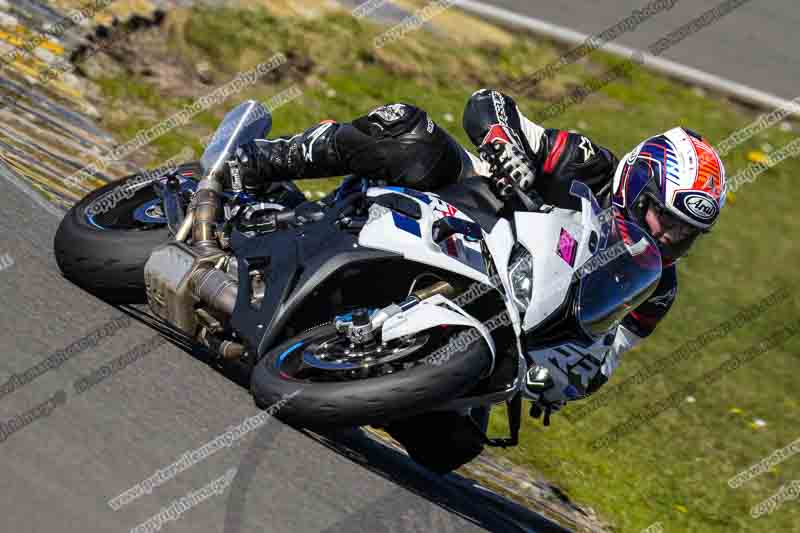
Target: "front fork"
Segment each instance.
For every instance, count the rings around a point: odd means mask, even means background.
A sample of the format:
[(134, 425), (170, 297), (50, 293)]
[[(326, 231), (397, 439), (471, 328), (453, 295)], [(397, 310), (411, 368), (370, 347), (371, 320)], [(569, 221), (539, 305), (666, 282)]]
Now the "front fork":
[(380, 336), (380, 331), (384, 323), (393, 316), (409, 310), (425, 300), (437, 295), (448, 297), (452, 296), (455, 290), (448, 282), (440, 282), (413, 293), (400, 304), (394, 304), (378, 310), (370, 311), (361, 308), (345, 315), (336, 316), (334, 323), (337, 331), (346, 335), (353, 344), (357, 345), (368, 344)]
[[(365, 309), (359, 309), (345, 315), (336, 316), (334, 324), (337, 331), (347, 336), (354, 345), (363, 345), (373, 343), (379, 338), (382, 325), (390, 318), (402, 312), (407, 311), (421, 302), (436, 295), (451, 297), (455, 289), (448, 283), (440, 282), (431, 286), (413, 293), (405, 300), (398, 304), (393, 304), (382, 309), (370, 311)], [(490, 408), (483, 406), (470, 409), (470, 416), (474, 429), (480, 436), (485, 445), (493, 447), (512, 447), (518, 444), (521, 425), (522, 399), (521, 391), (517, 391), (512, 397), (506, 400), (510, 436), (503, 438), (490, 438), (486, 435)]]

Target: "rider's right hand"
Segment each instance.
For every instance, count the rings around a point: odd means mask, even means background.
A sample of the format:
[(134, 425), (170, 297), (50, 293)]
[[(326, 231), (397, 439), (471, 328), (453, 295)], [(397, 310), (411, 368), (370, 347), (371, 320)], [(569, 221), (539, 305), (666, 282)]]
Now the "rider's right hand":
[(479, 152), (482, 159), (490, 164), (491, 176), (501, 197), (510, 197), (513, 192), (513, 185), (508, 181), (511, 180), (523, 191), (529, 190), (535, 181), (534, 165), (527, 155), (515, 145), (509, 142), (496, 140), (480, 147)]

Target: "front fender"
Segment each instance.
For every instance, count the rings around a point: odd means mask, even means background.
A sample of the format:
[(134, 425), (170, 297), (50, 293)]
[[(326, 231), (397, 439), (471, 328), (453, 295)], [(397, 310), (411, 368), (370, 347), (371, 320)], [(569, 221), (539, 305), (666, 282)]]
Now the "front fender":
[(407, 311), (402, 312), (389, 318), (382, 326), (382, 340), (387, 341), (414, 334), (436, 327), (444, 325), (463, 326), (472, 327), (478, 330), (486, 342), (490, 350), (492, 359), (489, 374), (494, 370), (496, 349), (495, 344), (487, 327), (444, 296), (437, 295), (421, 302)]

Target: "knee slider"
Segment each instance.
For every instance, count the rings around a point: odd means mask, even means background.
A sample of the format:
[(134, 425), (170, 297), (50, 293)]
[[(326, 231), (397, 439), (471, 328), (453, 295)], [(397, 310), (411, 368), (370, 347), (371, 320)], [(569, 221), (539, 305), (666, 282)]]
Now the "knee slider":
[(423, 110), (408, 104), (399, 103), (382, 106), (377, 108), (364, 117), (359, 118), (353, 122), (353, 126), (360, 131), (376, 139), (400, 137), (416, 130), (421, 123), (427, 124), (428, 119), (427, 114)]
[(357, 144), (359, 157), (350, 159), (355, 164), (359, 158), (367, 169), (380, 169), (377, 177), (421, 189), (431, 188), (456, 179), (460, 173), (461, 158), (458, 146), (445, 131), (438, 127), (424, 110), (407, 104), (390, 104), (376, 109), (367, 115), (353, 122), (353, 134), (358, 137), (357, 142), (342, 143), (352, 146)]

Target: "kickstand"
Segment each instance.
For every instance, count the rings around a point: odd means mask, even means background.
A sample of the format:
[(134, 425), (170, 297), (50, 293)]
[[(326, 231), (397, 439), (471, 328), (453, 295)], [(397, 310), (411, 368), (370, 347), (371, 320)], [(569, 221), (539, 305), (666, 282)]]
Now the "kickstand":
[(522, 396), (518, 393), (510, 399), (506, 401), (510, 434), (510, 438), (502, 438), (492, 439), (484, 435), (484, 443), (489, 446), (494, 447), (512, 447), (517, 445), (519, 441), (519, 435), (521, 424)]

